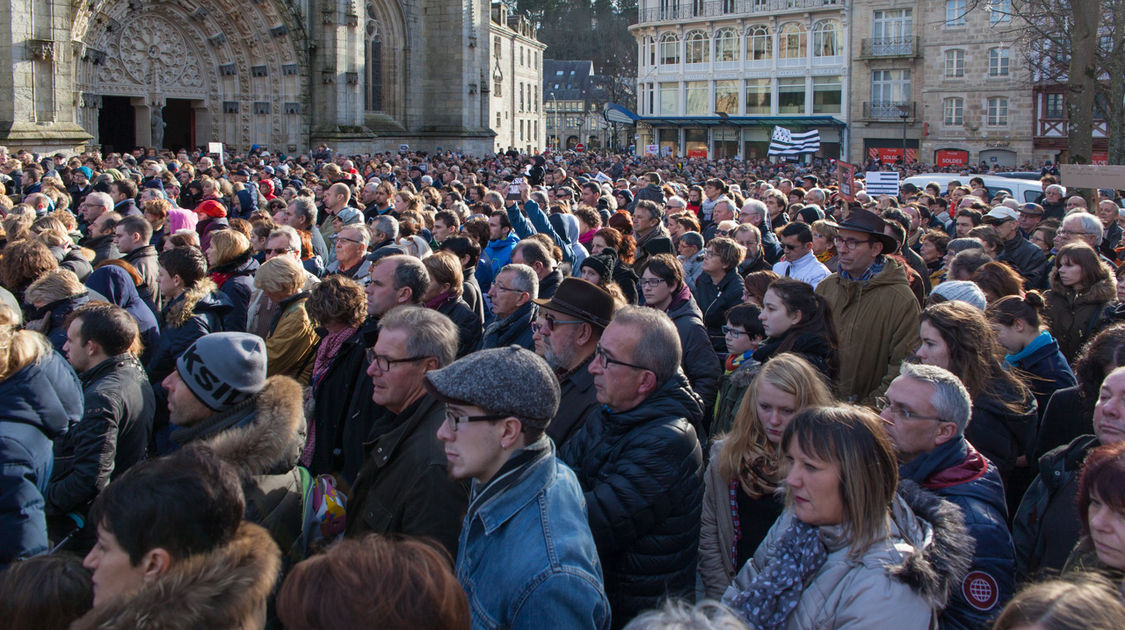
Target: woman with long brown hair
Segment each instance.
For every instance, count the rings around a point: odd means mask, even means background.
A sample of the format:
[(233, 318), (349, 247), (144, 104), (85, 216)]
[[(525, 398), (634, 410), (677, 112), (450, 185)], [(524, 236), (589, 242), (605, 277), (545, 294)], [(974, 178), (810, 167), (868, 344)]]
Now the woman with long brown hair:
[(1050, 330), (1057, 340), (1065, 357), (1070, 361), (1076, 357), (1082, 345), (1091, 334), (1100, 328), (1107, 318), (1106, 307), (1116, 299), (1116, 283), (1113, 270), (1101, 260), (1096, 251), (1084, 242), (1072, 242), (1063, 246), (1056, 255), (1049, 277), (1050, 288), (1044, 296), (1046, 305), (1045, 314), (1050, 323)]
[(1001, 364), (1002, 353), (992, 327), (979, 309), (957, 300), (929, 306), (921, 315), (920, 333), (921, 343), (915, 353), (915, 359), (920, 363), (942, 367), (959, 376), (973, 401), (971, 420), (965, 431), (966, 439), (997, 466), (1007, 487), (1018, 458), (1025, 454), (1034, 430), (1036, 418), (1036, 403), (1027, 385)]

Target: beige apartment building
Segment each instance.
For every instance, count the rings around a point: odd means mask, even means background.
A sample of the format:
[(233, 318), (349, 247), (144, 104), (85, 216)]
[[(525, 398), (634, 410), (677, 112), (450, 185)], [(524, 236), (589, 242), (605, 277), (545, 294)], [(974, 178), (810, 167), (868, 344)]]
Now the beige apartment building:
[(1032, 152), (1033, 102), (1030, 69), (1018, 42), (1019, 26), (1010, 12), (1010, 0), (975, 3), (970, 0), (860, 0), (852, 4), (851, 125), (850, 161), (860, 163), (877, 158), (886, 162), (907, 159), (944, 167), (982, 163), (1011, 168), (1043, 157)]
[(504, 2), (492, 3), (490, 26), (490, 62), (491, 72), (490, 125), (495, 134), (494, 150), (500, 152), (513, 147), (522, 152), (530, 154), (544, 147), (546, 137), (544, 108), (541, 94), (544, 44), (537, 40), (534, 26), (526, 16), (515, 14)]

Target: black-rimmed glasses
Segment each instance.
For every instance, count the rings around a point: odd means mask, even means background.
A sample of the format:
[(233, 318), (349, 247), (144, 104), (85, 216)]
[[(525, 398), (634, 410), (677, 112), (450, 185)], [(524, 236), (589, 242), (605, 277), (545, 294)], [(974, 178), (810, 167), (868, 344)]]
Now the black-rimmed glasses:
[(609, 364), (615, 364), (620, 365), (634, 369), (651, 371), (649, 368), (635, 364), (622, 361), (612, 358), (600, 344), (596, 345), (595, 353), (595, 360), (603, 370), (607, 368)]
[(389, 371), (392, 365), (401, 363), (416, 362), (430, 357), (422, 356), (394, 359), (375, 353), (373, 348), (366, 349), (366, 358), (370, 364), (375, 364), (381, 372), (385, 372)]

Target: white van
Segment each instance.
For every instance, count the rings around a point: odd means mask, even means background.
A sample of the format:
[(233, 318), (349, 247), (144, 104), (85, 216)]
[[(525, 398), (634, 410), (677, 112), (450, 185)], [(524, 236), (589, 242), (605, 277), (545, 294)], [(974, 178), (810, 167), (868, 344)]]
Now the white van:
[[(980, 175), (991, 197), (1003, 189), (1021, 203), (1034, 202), (1042, 195), (1042, 186), (1039, 181), (984, 175)], [(967, 186), (969, 185), (969, 180), (978, 175), (963, 175), (947, 173), (935, 173), (912, 176), (899, 183), (910, 183), (922, 190), (929, 182), (936, 182), (944, 194), (950, 182), (956, 180)]]

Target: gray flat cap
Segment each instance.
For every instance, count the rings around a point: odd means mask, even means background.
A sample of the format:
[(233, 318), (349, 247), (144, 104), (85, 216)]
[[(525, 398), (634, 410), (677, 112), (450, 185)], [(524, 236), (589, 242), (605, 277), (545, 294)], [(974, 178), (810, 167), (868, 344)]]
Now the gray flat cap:
[(509, 414), (521, 420), (529, 427), (545, 428), (556, 413), (560, 398), (560, 389), (557, 379), (546, 361), (536, 354), (517, 345), (478, 351), (468, 355), (443, 368), (427, 372), (425, 379), (426, 390), (443, 402), (476, 406), (491, 414)]

